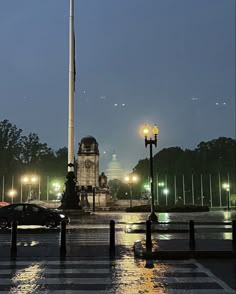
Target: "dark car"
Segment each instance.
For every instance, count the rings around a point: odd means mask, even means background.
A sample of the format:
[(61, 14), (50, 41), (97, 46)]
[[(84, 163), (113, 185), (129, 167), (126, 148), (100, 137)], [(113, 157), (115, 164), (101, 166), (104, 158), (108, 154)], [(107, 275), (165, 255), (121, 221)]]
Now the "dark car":
[(23, 203), (19, 203), (17, 204), (11, 204), (0, 208), (0, 228), (10, 227), (13, 220), (17, 221), (18, 225), (40, 225), (50, 227), (56, 227), (60, 224), (63, 219), (69, 224), (69, 219), (62, 213), (58, 211), (49, 209), (35, 204)]

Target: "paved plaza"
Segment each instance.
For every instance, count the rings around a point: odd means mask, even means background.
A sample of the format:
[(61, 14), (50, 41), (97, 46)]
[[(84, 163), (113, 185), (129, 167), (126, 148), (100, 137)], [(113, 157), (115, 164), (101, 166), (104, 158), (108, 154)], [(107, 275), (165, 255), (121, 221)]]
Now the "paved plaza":
[[(71, 224), (67, 227), (66, 250), (65, 257), (60, 256), (60, 229), (49, 230), (35, 227), (30, 229), (24, 227), (18, 228), (17, 245), (17, 253), (15, 257), (10, 255), (11, 237), (10, 231), (0, 231), (0, 293), (104, 293), (203, 293), (207, 294), (220, 293), (236, 293), (236, 263), (234, 258), (224, 258), (222, 252), (231, 250), (231, 234), (228, 222), (235, 217), (235, 213), (227, 214), (223, 213), (197, 214), (195, 219), (193, 214), (163, 214), (159, 216), (163, 220), (176, 221), (180, 218), (186, 221), (192, 219), (218, 223), (224, 221), (225, 225), (214, 225), (212, 233), (208, 226), (202, 231), (200, 225), (197, 243), (197, 250), (209, 250), (209, 246), (220, 255), (215, 259), (186, 258), (182, 257), (177, 259), (143, 259), (135, 256), (133, 246), (135, 241), (145, 239), (145, 224), (140, 224), (145, 222), (147, 214), (140, 214), (114, 213), (110, 212), (76, 217), (76, 213), (71, 213)], [(175, 229), (171, 231), (157, 232), (153, 233), (153, 239), (157, 240), (161, 251), (168, 250), (177, 251), (181, 245), (183, 253), (187, 250), (188, 242), (188, 235), (185, 230), (179, 235)], [(116, 221), (116, 256), (109, 256), (109, 222), (112, 218)], [(139, 223), (138, 230), (131, 230)]]

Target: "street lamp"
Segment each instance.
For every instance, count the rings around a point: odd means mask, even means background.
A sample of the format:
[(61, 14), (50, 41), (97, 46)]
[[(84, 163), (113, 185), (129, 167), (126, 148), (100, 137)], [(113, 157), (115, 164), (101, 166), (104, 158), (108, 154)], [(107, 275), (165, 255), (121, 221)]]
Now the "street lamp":
[(62, 185), (59, 181), (55, 181), (51, 183), (52, 187), (52, 193), (56, 196), (56, 200), (59, 200), (57, 199), (61, 196), (62, 190)]
[[(148, 126), (146, 124), (143, 129), (143, 133), (145, 138), (145, 146), (146, 148), (149, 144), (150, 146), (150, 177), (151, 195), (151, 213), (149, 216), (149, 220), (153, 222), (157, 222), (158, 220), (158, 218), (156, 214), (155, 215), (154, 204), (154, 191), (153, 178), (154, 180), (153, 173), (153, 162), (152, 145), (155, 145), (156, 148), (157, 144), (157, 136), (159, 132), (159, 130), (156, 124), (155, 124), (152, 129), (152, 134), (149, 138), (149, 139), (147, 138), (149, 134), (150, 130)], [(152, 135), (154, 135), (154, 139), (153, 140)]]
[(228, 191), (227, 196), (227, 209), (229, 212), (230, 202), (230, 184), (228, 183), (223, 183), (222, 186), (222, 188), (226, 190), (227, 193)]
[[(26, 175), (22, 177), (21, 182), (22, 183), (26, 185), (28, 185), (28, 200), (30, 200), (32, 195), (32, 185), (36, 184), (38, 181), (38, 177), (34, 175), (29, 176), (27, 175)], [(22, 198), (22, 194), (21, 197)], [(22, 201), (22, 199), (20, 200)]]
[(8, 194), (11, 198), (11, 202), (13, 203), (14, 202), (13, 198), (14, 200), (14, 196), (16, 196), (17, 192), (16, 190), (12, 189), (10, 190), (9, 190)]
[(166, 199), (166, 206), (168, 206), (168, 199), (169, 189), (168, 188), (164, 188), (163, 191), (164, 194)]
[(133, 196), (132, 191), (133, 193), (132, 189), (132, 185), (136, 183), (137, 183), (138, 179), (139, 178), (135, 175), (131, 175), (133, 176), (126, 176), (125, 178), (125, 182), (129, 185), (130, 191), (130, 207), (132, 207), (132, 200)]

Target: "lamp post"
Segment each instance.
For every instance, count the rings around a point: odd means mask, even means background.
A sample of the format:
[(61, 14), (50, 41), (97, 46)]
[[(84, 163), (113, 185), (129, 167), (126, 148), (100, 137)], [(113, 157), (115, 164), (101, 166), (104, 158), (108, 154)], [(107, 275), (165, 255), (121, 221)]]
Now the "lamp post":
[(226, 190), (227, 196), (227, 209), (229, 212), (230, 206), (230, 184), (228, 183), (223, 183), (222, 186), (222, 188)]
[(155, 145), (156, 148), (157, 144), (157, 136), (159, 132), (159, 130), (155, 123), (154, 127), (153, 125), (152, 133), (154, 136), (154, 138), (152, 138), (152, 134), (149, 138), (149, 139), (147, 138), (149, 134), (149, 128), (146, 124), (143, 129), (143, 133), (145, 138), (145, 147), (150, 146), (150, 178), (151, 196), (151, 213), (148, 218), (149, 220), (153, 222), (157, 222), (158, 220), (158, 218), (156, 214), (155, 215), (154, 204), (154, 191), (153, 178), (154, 180), (153, 173), (153, 160), (152, 145)]
[(11, 203), (14, 203), (14, 197), (16, 196), (17, 192), (16, 190), (12, 189), (8, 192), (8, 194), (11, 198)]
[[(28, 200), (33, 200), (31, 199), (32, 189), (32, 185), (36, 184), (38, 181), (38, 177), (34, 175), (29, 176), (25, 175), (26, 176), (23, 176), (21, 180), (21, 185), (22, 183), (25, 184), (27, 187), (28, 185)], [(22, 187), (21, 189), (21, 203), (22, 201)]]
[(53, 181), (51, 185), (52, 187), (52, 192), (54, 195), (54, 197), (57, 201), (59, 196), (60, 197), (62, 193), (62, 186), (60, 182), (58, 181), (54, 181), (54, 183)]
[(126, 176), (125, 178), (125, 182), (129, 185), (130, 191), (130, 207), (132, 207), (132, 202), (133, 196), (132, 185), (136, 183), (137, 183), (138, 179), (139, 178), (135, 175), (131, 175), (133, 176)]

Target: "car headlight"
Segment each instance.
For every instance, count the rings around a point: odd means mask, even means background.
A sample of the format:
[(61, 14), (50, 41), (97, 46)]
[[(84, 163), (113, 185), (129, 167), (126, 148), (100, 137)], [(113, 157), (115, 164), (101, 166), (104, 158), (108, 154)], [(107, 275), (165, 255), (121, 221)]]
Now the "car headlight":
[(65, 215), (61, 214), (59, 214), (61, 218), (65, 218)]

